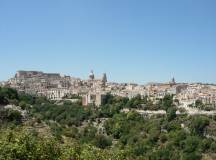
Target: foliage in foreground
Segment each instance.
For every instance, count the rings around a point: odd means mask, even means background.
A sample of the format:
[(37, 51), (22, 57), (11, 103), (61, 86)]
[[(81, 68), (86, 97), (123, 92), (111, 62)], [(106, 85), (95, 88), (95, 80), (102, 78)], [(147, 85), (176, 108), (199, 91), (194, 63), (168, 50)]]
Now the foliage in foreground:
[(21, 130), (21, 128), (14, 130), (8, 130), (0, 134), (0, 160), (12, 160), (16, 159), (25, 160), (39, 160), (37, 159), (44, 160), (70, 160), (68, 159), (75, 160), (93, 160), (97, 159), (104, 160), (111, 159), (116, 160), (120, 160), (127, 159), (126, 155), (123, 151), (105, 150), (100, 149), (90, 145), (79, 145), (75, 143), (65, 144), (59, 143), (56, 139), (52, 137), (46, 138), (35, 135), (28, 131)]

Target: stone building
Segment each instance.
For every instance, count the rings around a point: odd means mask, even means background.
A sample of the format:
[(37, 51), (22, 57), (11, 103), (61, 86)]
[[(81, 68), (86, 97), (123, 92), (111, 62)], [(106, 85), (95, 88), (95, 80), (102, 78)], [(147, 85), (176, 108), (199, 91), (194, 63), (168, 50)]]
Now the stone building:
[(98, 106), (102, 105), (104, 101), (106, 95), (101, 93), (89, 93), (85, 95), (84, 95), (82, 99), (82, 104), (83, 106), (87, 106), (91, 104), (97, 106)]

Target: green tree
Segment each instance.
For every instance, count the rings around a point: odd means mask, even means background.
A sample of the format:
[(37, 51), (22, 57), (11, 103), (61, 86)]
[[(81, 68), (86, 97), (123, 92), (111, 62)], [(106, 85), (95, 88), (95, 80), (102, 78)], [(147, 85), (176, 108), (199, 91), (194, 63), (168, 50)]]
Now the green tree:
[(205, 127), (209, 125), (209, 119), (206, 117), (200, 116), (196, 116), (195, 118), (194, 116), (190, 125), (191, 129), (193, 134), (197, 134), (201, 136), (203, 136), (204, 131)]
[(101, 135), (96, 135), (95, 139), (93, 143), (96, 147), (103, 149), (104, 149), (112, 145), (112, 140), (110, 138), (100, 134)]
[(161, 103), (162, 107), (162, 109), (167, 110), (173, 106), (173, 96), (171, 95), (165, 95), (167, 96), (163, 96), (165, 97), (163, 98)]
[(173, 108), (168, 108), (167, 111), (167, 120), (170, 121), (171, 121), (176, 118), (176, 110), (177, 112), (176, 108), (172, 107)]

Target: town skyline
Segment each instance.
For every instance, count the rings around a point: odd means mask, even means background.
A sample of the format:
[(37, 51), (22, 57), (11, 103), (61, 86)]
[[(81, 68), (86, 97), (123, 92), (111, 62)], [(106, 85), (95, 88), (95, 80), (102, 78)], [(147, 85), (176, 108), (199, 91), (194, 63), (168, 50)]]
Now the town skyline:
[(0, 2), (0, 55), (1, 59), (0, 68), (1, 72), (0, 76), (0, 80), (6, 80), (12, 76), (18, 70), (41, 70), (45, 72), (58, 72), (84, 78), (91, 68), (98, 74), (105, 72), (108, 74), (112, 81), (123, 82), (132, 82), (142, 84), (154, 81), (165, 82), (174, 76), (179, 82), (193, 82), (216, 83), (215, 69), (216, 49), (216, 9), (215, 11), (216, 2), (211, 0), (207, 2), (190, 0), (192, 1), (185, 0), (174, 2), (170, 0), (153, 2), (139, 0), (135, 2), (130, 0), (107, 1), (103, 0), (102, 1), (94, 0), (90, 2), (78, 1), (67, 1), (61, 2), (48, 0), (44, 1), (40, 0), (33, 2), (22, 0), (22, 3), (17, 1), (8, 1)]
[[(173, 77), (175, 77), (178, 82), (185, 83), (197, 83), (216, 84), (215, 75), (214, 77), (213, 71), (205, 69), (204, 67), (199, 66), (200, 68), (196, 70), (196, 65), (192, 68), (184, 68), (180, 70), (179, 69), (175, 72), (172, 66), (167, 65), (166, 67), (170, 67), (170, 69), (162, 70), (157, 69), (164, 66), (158, 66), (156, 67), (151, 65), (143, 68), (143, 69), (138, 65), (134, 63), (130, 65), (130, 69), (122, 67), (117, 65), (116, 68), (111, 65), (116, 65), (116, 63), (109, 62), (104, 66), (103, 62), (95, 64), (90, 58), (85, 59), (83, 64), (81, 59), (77, 60), (75, 65), (69, 62), (70, 59), (64, 59), (65, 62), (59, 64), (58, 62), (61, 56), (56, 54), (54, 61), (49, 63), (45, 62), (50, 58), (41, 59), (40, 55), (31, 55), (25, 54), (21, 55), (0, 55), (8, 63), (0, 63), (0, 67), (5, 69), (1, 70), (0, 81), (5, 81), (12, 77), (16, 71), (21, 70), (32, 71), (40, 71), (53, 73), (57, 72), (63, 74), (84, 79), (88, 78), (87, 75), (92, 69), (98, 77), (101, 74), (106, 72), (109, 76), (111, 81), (121, 83), (135, 83), (139, 84), (154, 83), (165, 83)], [(28, 58), (24, 61), (20, 60), (26, 55)], [(194, 70), (193, 73), (188, 73), (188, 70)], [(89, 60), (93, 63), (91, 64), (86, 60)], [(49, 57), (49, 54), (46, 54), (45, 57)], [(14, 59), (10, 59), (10, 57), (15, 57)], [(123, 61), (120, 63), (125, 65)], [(13, 67), (7, 67), (8, 65)], [(213, 63), (209, 64), (212, 65)], [(213, 68), (210, 69), (214, 70)], [(181, 66), (184, 67), (184, 65)]]
[[(107, 76), (107, 72), (103, 72), (99, 73), (94, 71), (95, 70), (88, 70), (90, 71), (81, 77), (74, 76), (73, 74), (66, 74), (58, 72), (45, 72), (42, 70), (17, 70), (12, 76), (5, 80), (0, 80), (0, 82), (5, 82), (11, 79), (12, 78), (16, 77), (17, 73), (20, 72), (37, 72), (53, 74), (57, 74), (62, 77), (68, 76), (72, 78), (83, 80), (88, 80), (92, 73), (95, 79), (102, 79), (105, 73), (107, 77), (107, 82), (111, 83), (128, 84), (146, 85), (153, 84), (167, 84), (171, 82), (172, 81), (174, 81), (179, 84), (185, 84), (183, 83), (193, 84), (197, 84), (216, 85), (215, 83), (201, 82), (195, 82), (179, 81), (177, 80), (176, 82), (176, 78), (174, 76), (167, 79), (167, 81), (150, 81), (145, 83), (141, 83), (126, 81), (122, 82), (120, 81), (116, 81), (112, 80), (108, 74)], [(96, 73), (98, 74), (95, 74)]]
[(83, 97), (82, 101), (84, 106), (88, 106), (88, 104), (95, 103), (99, 107), (103, 102), (105, 95), (109, 94), (122, 97), (133, 98), (137, 96), (147, 97), (151, 97), (155, 101), (162, 98), (167, 95), (175, 95), (175, 99), (177, 99), (186, 105), (194, 103), (198, 100), (200, 100), (204, 103), (215, 103), (216, 96), (216, 86), (211, 84), (189, 83), (178, 83), (173, 77), (169, 82), (163, 83), (149, 83), (145, 85), (141, 85), (133, 83), (118, 83), (107, 80), (109, 78), (106, 73), (103, 73), (101, 77), (96, 76), (93, 71), (90, 71), (87, 79), (81, 79), (77, 77), (72, 77), (68, 75), (62, 75), (59, 73), (49, 73), (38, 71), (27, 71), (21, 70), (16, 72), (16, 74), (7, 81), (0, 83), (0, 86), (14, 88), (20, 92), (25, 93), (32, 95), (44, 96), (52, 100), (61, 100), (65, 98), (73, 95), (77, 95)]

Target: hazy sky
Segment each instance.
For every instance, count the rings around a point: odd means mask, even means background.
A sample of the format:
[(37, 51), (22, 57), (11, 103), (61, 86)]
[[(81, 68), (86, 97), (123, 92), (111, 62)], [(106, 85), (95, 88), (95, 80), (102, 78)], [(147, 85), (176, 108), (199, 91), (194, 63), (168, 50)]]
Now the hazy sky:
[(177, 81), (186, 82), (216, 82), (216, 0), (33, 0), (0, 0), (0, 80), (5, 80), (14, 75), (17, 70), (38, 70), (46, 72), (59, 72), (65, 74), (83, 78), (86, 78), (92, 68), (95, 72), (96, 76), (101, 76), (103, 72), (107, 72), (109, 80), (120, 82), (135, 82), (142, 83), (155, 81), (164, 82), (168, 81), (174, 76)]

